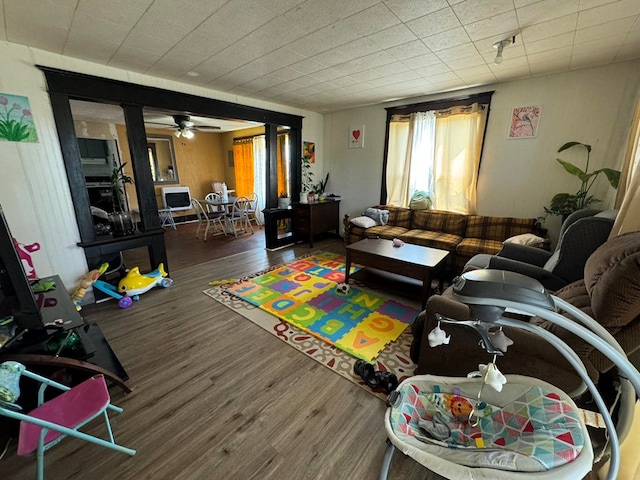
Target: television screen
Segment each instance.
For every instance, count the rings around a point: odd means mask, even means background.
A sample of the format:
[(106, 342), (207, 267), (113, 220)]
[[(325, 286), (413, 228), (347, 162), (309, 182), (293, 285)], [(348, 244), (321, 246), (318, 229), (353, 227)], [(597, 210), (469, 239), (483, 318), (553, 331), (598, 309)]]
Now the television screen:
[(0, 319), (12, 315), (19, 330), (29, 329), (30, 330), (43, 328), (40, 311), (35, 300), (30, 284), (14, 244), (12, 236), (1, 206), (0, 207)]

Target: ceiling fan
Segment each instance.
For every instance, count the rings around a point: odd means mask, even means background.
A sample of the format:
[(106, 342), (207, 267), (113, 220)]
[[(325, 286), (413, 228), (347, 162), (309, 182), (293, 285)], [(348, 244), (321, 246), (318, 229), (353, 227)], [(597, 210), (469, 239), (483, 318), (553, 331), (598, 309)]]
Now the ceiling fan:
[(175, 129), (174, 134), (178, 138), (182, 137), (190, 139), (194, 137), (194, 132), (197, 131), (204, 131), (202, 132), (219, 130), (222, 128), (218, 126), (200, 125), (196, 125), (191, 119), (190, 115), (173, 115), (172, 117), (175, 123), (174, 125), (169, 125), (165, 123), (153, 122), (145, 122), (149, 124), (161, 125), (167, 128), (171, 128)]

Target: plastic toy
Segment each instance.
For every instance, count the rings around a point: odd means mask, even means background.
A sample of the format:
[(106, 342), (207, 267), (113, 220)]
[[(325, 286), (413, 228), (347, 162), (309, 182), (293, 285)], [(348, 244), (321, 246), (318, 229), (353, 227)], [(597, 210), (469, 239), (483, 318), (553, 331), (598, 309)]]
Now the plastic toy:
[(345, 295), (349, 294), (350, 290), (350, 286), (348, 284), (344, 283), (339, 283), (336, 287), (336, 293), (337, 293), (341, 295)]
[(173, 282), (164, 269), (164, 265), (160, 263), (157, 269), (145, 274), (141, 274), (138, 267), (132, 268), (125, 277), (120, 280), (117, 288), (110, 284), (99, 280), (94, 283), (94, 287), (112, 297), (118, 299), (118, 305), (122, 308), (127, 308), (131, 306), (133, 302), (139, 300), (139, 296), (157, 285), (167, 288), (171, 286)]
[(208, 282), (208, 285), (211, 286), (215, 286), (227, 284), (232, 284), (238, 282), (238, 279), (228, 279), (224, 280), (217, 280)]
[(109, 263), (104, 263), (97, 269), (91, 270), (81, 278), (78, 286), (72, 294), (71, 299), (75, 306), (77, 311), (80, 311), (82, 307), (81, 305), (81, 301), (85, 294), (87, 289), (95, 283), (98, 279), (108, 269)]

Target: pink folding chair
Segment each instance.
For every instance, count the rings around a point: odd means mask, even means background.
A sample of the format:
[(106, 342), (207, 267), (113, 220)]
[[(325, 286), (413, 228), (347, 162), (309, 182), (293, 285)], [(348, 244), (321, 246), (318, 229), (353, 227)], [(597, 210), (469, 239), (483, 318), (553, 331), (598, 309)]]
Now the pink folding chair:
[[(36, 451), (37, 459), (37, 480), (44, 480), (44, 452), (54, 446), (67, 436), (72, 436), (130, 455), (135, 455), (136, 451), (115, 443), (107, 410), (121, 413), (123, 409), (110, 403), (110, 397), (103, 375), (97, 375), (71, 388), (31, 372), (18, 362), (8, 361), (0, 365), (0, 414), (20, 421), (20, 427), (17, 454), (23, 456), (29, 455)], [(27, 414), (21, 413), (21, 407), (15, 403), (19, 396), (19, 381), (21, 375), (42, 383), (38, 391), (38, 406)], [(103, 414), (109, 438), (109, 441), (79, 431), (80, 428)], [(63, 390), (61, 394), (47, 401), (43, 400), (45, 389), (50, 386)]]

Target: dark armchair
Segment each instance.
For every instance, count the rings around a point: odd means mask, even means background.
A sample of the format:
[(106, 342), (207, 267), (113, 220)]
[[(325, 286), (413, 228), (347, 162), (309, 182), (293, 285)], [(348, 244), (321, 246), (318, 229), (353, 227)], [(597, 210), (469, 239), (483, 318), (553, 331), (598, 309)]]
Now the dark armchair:
[[(553, 294), (577, 307), (595, 319), (611, 333), (629, 356), (640, 350), (640, 232), (632, 232), (608, 240), (590, 256), (584, 268), (584, 279), (571, 283)], [(428, 335), (437, 324), (435, 313), (461, 320), (470, 320), (469, 306), (454, 299), (452, 286), (439, 296), (432, 296), (427, 303), (426, 308), (418, 317), (412, 326), (413, 340), (411, 347), (411, 358), (418, 365), (414, 374), (431, 374), (449, 376), (463, 376), (477, 369), (479, 363), (486, 363), (493, 358), (477, 345), (481, 337), (471, 328), (449, 324), (441, 326), (451, 337), (450, 345), (429, 348)], [(503, 373), (514, 373), (536, 377), (553, 384), (569, 393), (580, 385), (580, 380), (574, 370), (558, 352), (543, 339), (531, 333), (504, 327), (505, 334), (514, 341), (504, 356), (497, 360), (497, 365)], [(570, 345), (584, 363), (590, 377), (597, 382), (601, 375), (613, 367), (612, 363), (598, 351), (573, 335), (549, 322), (534, 317), (531, 321), (552, 332)]]
[(554, 251), (550, 252), (534, 247), (510, 243), (505, 243), (499, 253), (495, 255), (489, 255), (483, 254), (472, 257), (465, 266), (464, 271), (482, 268), (505, 270), (522, 274), (538, 280), (545, 288), (555, 291), (570, 283), (583, 278), (585, 264), (590, 255), (601, 245), (606, 241), (612, 229), (617, 211), (611, 210), (600, 212), (596, 210), (580, 210), (569, 215), (561, 227), (558, 243)]

